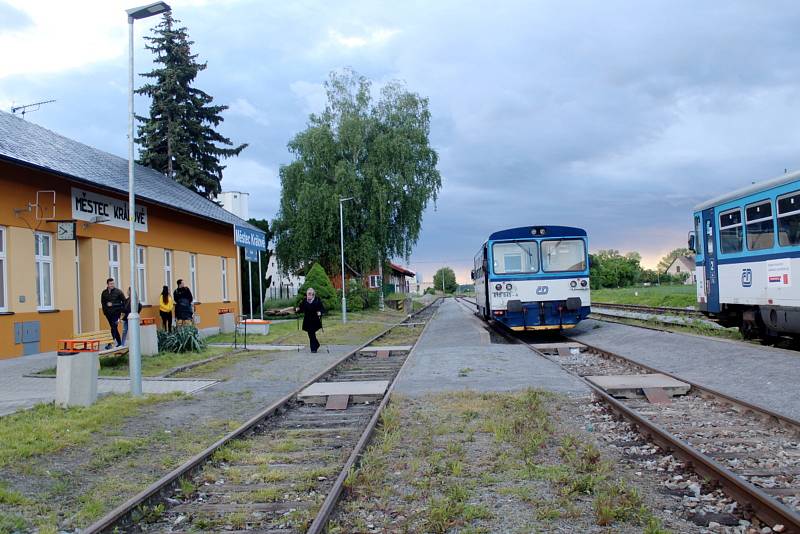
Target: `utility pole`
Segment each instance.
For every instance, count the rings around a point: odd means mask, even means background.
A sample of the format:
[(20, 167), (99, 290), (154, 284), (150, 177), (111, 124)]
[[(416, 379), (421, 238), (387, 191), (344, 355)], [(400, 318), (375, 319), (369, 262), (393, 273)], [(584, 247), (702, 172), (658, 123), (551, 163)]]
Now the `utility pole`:
[(346, 304), (346, 285), (345, 272), (344, 249), (343, 220), (343, 203), (346, 201), (353, 200), (353, 197), (346, 197), (348, 198), (339, 197), (340, 219), (340, 240), (341, 262), (341, 277), (342, 297), (341, 301), (342, 313), (342, 322), (343, 324), (347, 322), (346, 313), (347, 313)]

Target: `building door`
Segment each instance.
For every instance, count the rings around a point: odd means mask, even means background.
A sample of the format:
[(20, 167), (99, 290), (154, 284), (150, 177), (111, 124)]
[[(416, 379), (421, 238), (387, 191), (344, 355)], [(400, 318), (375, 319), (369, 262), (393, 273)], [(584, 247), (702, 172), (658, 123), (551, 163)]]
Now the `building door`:
[(719, 293), (718, 266), (716, 250), (716, 244), (714, 212), (714, 208), (710, 208), (702, 212), (703, 222), (703, 236), (702, 245), (705, 257), (705, 279), (706, 277), (705, 289), (707, 308), (707, 312), (716, 313), (720, 312)]

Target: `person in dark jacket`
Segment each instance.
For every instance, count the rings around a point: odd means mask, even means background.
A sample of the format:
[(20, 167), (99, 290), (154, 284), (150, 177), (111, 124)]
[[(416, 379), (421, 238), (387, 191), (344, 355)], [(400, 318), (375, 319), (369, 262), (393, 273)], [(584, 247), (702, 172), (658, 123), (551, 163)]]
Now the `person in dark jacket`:
[(177, 287), (173, 293), (173, 299), (175, 303), (175, 317), (177, 322), (188, 321), (192, 321), (193, 312), (192, 308), (193, 296), (190, 289), (184, 285), (182, 279), (178, 279), (177, 282)]
[(104, 314), (108, 321), (112, 336), (118, 347), (122, 345), (122, 341), (118, 329), (118, 324), (120, 317), (124, 310), (125, 304), (125, 295), (121, 290), (115, 287), (115, 282), (113, 278), (107, 278), (107, 288), (101, 294), (101, 303)]
[(314, 288), (307, 288), (306, 297), (296, 309), (304, 314), (302, 329), (307, 332), (309, 339), (311, 352), (316, 353), (320, 346), (315, 333), (322, 328), (321, 317), (326, 311), (322, 302), (316, 295)]
[[(128, 286), (127, 296), (125, 302), (124, 310), (122, 315), (123, 331), (122, 329), (121, 341), (122, 345), (126, 345), (126, 341), (128, 332), (128, 317), (131, 312), (131, 290)], [(142, 304), (139, 302), (137, 313), (141, 313), (142, 308)]]

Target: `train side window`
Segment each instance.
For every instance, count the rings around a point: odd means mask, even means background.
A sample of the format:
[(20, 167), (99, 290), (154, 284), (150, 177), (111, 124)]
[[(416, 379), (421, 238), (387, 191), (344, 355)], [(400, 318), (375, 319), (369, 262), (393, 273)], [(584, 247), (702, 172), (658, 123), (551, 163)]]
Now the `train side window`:
[(777, 208), (778, 238), (780, 246), (785, 246), (800, 245), (800, 192), (795, 192), (777, 199)]
[(737, 209), (724, 212), (720, 214), (719, 220), (720, 253), (734, 253), (743, 251), (743, 228), (741, 215), (741, 211), (738, 207)]
[(772, 205), (770, 200), (765, 201), (750, 205), (745, 207), (746, 222), (747, 246), (748, 250), (762, 250), (774, 247), (774, 223), (772, 215)]

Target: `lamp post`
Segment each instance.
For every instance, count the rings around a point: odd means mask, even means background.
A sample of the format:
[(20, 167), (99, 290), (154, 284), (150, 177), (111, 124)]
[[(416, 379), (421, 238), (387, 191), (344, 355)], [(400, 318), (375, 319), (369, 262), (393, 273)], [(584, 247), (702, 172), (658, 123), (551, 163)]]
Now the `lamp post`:
[(133, 82), (134, 78), (133, 43), (133, 27), (134, 21), (170, 11), (170, 7), (163, 1), (126, 10), (128, 18), (129, 36), (129, 90), (128, 159), (129, 205), (128, 209), (129, 225), (130, 260), (131, 312), (128, 316), (128, 323), (130, 336), (129, 363), (132, 396), (141, 396), (142, 392), (141, 361), (140, 331), (140, 317), (138, 311), (139, 297), (136, 286), (137, 277), (136, 266), (135, 216), (134, 169), (134, 93)]
[(343, 203), (346, 201), (353, 200), (353, 197), (346, 197), (348, 198), (339, 197), (340, 217), (340, 237), (341, 259), (341, 274), (342, 296), (342, 322), (343, 324), (347, 322), (346, 315), (346, 290), (345, 275), (344, 252), (343, 222)]

